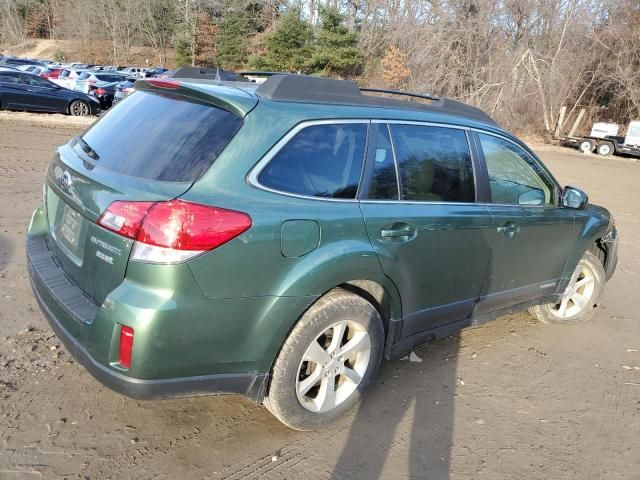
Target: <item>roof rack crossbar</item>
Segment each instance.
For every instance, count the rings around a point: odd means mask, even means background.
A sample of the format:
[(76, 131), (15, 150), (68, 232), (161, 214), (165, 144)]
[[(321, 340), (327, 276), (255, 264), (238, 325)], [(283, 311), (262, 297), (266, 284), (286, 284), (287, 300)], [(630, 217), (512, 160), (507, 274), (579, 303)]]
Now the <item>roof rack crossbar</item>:
[(438, 101), (442, 99), (435, 95), (407, 92), (396, 90), (384, 89), (376, 88), (360, 87), (360, 91), (365, 92), (385, 93), (390, 94), (400, 95), (419, 98), (426, 99), (434, 101)]

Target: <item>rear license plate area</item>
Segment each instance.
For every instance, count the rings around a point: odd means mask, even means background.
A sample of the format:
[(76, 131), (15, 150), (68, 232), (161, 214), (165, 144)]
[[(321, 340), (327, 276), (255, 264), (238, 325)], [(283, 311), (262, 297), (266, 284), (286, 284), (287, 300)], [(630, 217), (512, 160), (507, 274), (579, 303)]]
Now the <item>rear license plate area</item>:
[(81, 224), (81, 214), (76, 211), (67, 205), (64, 204), (59, 225), (59, 237), (65, 242), (66, 246), (74, 252), (77, 250), (79, 243)]

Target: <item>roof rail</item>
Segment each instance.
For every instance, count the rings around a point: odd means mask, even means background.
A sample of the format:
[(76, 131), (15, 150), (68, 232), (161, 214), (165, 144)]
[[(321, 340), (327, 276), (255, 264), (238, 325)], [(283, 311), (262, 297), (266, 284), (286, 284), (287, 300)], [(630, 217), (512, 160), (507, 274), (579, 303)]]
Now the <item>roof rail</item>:
[(236, 75), (249, 76), (268, 76), (268, 77), (276, 75), (296, 75), (298, 74), (287, 72), (283, 72), (263, 71), (239, 71), (234, 73), (238, 74)]
[[(406, 92), (391, 90), (360, 87), (354, 82), (349, 80), (341, 80), (305, 75), (275, 72), (236, 72), (241, 75), (269, 76), (255, 91), (257, 96), (278, 102), (290, 102), (347, 105), (423, 111), (453, 115), (495, 125), (497, 124), (489, 115), (477, 108), (452, 100), (431, 95)], [(413, 102), (391, 98), (367, 95), (363, 95), (362, 92), (384, 93), (426, 99), (431, 103)]]
[(384, 89), (364, 87), (360, 87), (360, 92), (370, 92), (391, 94), (398, 95), (406, 96), (437, 101), (441, 100), (441, 98), (433, 95), (408, 92), (405, 92), (397, 90)]

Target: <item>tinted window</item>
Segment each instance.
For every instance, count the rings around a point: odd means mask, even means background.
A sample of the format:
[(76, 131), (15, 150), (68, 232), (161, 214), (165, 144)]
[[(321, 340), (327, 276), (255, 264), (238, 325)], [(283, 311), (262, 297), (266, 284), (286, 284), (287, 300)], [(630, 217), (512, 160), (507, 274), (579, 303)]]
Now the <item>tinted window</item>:
[(400, 174), (402, 199), (413, 201), (474, 202), (475, 198), (472, 163), (464, 130), (427, 126), (390, 124)]
[(381, 199), (398, 200), (398, 188), (395, 164), (393, 154), (388, 128), (386, 124), (377, 124), (373, 123), (371, 129), (372, 129), (371, 138), (374, 139), (370, 146), (370, 150), (368, 154), (371, 164), (371, 170), (369, 188), (367, 198), (372, 199)]
[(259, 175), (259, 182), (266, 187), (286, 192), (307, 196), (350, 199), (355, 198), (358, 187), (365, 149), (367, 130), (367, 124), (334, 124), (332, 125), (317, 125), (304, 128), (279, 151)]
[(37, 76), (31, 75), (24, 75), (24, 83), (28, 85), (34, 86), (47, 87), (51, 85), (48, 81), (41, 78)]
[(92, 75), (89, 73), (84, 72), (86, 73), (82, 73), (76, 78), (79, 80), (84, 80), (90, 77)]
[(111, 82), (122, 81), (124, 77), (120, 75), (99, 74), (95, 74), (96, 78), (102, 81), (107, 82)]
[(82, 137), (98, 156), (97, 165), (124, 175), (160, 181), (191, 182), (198, 178), (214, 161), (241, 127), (243, 120), (226, 110), (188, 100), (182, 97), (140, 91), (133, 94), (103, 117)]
[(541, 205), (551, 203), (552, 197), (553, 185), (541, 168), (523, 149), (508, 141), (489, 135), (480, 134), (479, 137), (484, 154), (489, 177), (491, 194), (493, 203), (517, 205)]
[(16, 84), (20, 83), (19, 76), (20, 75), (16, 73), (6, 72), (0, 72), (0, 83), (5, 83)]

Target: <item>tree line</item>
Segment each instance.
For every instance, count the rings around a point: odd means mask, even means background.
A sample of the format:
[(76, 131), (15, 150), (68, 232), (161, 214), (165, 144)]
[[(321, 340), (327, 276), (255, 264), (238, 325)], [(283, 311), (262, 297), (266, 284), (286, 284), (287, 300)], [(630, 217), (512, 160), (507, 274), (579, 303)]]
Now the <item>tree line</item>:
[(521, 132), (552, 132), (560, 106), (566, 106), (569, 122), (583, 106), (588, 111), (587, 120), (613, 120), (621, 123), (640, 116), (640, 0), (166, 0), (0, 0), (0, 47), (9, 47), (31, 38), (74, 39), (87, 46), (84, 61), (127, 64), (134, 46), (150, 46), (156, 54), (153, 64), (216, 66), (228, 69), (252, 69), (306, 73), (353, 79), (369, 86), (403, 89), (446, 96), (483, 108), (507, 128)]

